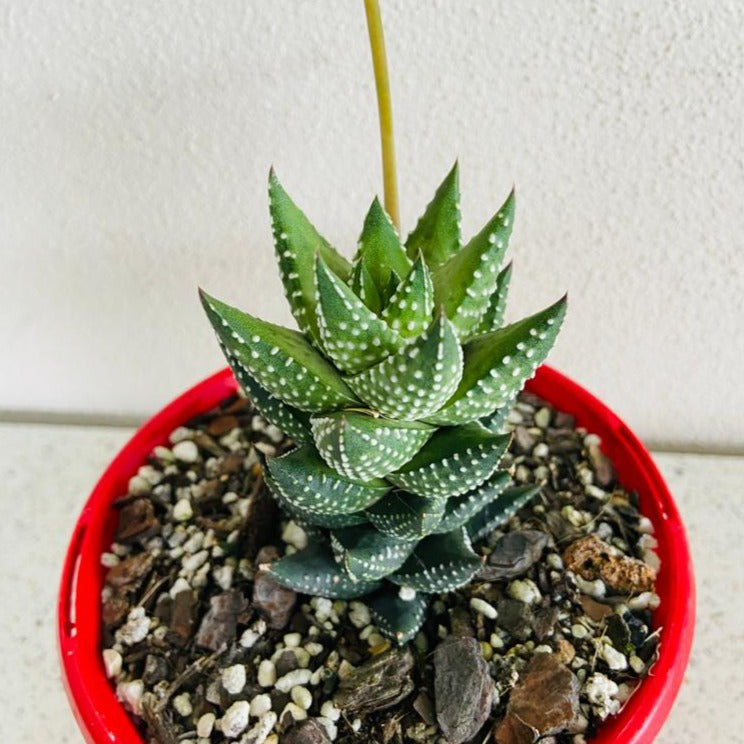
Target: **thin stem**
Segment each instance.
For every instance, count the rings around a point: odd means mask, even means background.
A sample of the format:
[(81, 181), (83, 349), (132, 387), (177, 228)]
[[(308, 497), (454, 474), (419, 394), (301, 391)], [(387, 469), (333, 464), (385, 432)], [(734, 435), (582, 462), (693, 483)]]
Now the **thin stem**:
[(381, 14), (378, 0), (364, 0), (372, 57), (378, 104), (381, 142), (384, 195), (384, 203), (387, 211), (396, 227), (400, 227), (393, 127), (392, 107), (386, 54)]

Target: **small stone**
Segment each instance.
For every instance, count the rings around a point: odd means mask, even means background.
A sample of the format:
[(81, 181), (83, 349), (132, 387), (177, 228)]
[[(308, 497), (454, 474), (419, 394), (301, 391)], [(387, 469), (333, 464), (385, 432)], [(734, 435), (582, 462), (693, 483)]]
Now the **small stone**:
[(102, 654), (105, 672), (107, 678), (112, 679), (117, 677), (121, 674), (122, 666), (122, 655), (115, 649), (108, 648), (103, 650)]
[(497, 616), (497, 609), (481, 598), (473, 597), (470, 601), (470, 607), (476, 612), (490, 619), (495, 619)]
[(286, 726), (291, 725), (292, 721), (301, 721), (307, 718), (307, 712), (292, 701), (286, 704), (279, 717), (282, 726)]
[(241, 734), (247, 727), (249, 720), (249, 712), (250, 706), (248, 702), (243, 699), (232, 704), (226, 711), (221, 720), (221, 730), (226, 738), (235, 738)]
[(416, 590), (411, 587), (405, 586), (401, 586), (398, 593), (399, 598), (404, 601), (413, 601), (416, 596)]
[(301, 633), (293, 632), (295, 633), (284, 634), (283, 641), (286, 647), (290, 648), (294, 648), (300, 646), (302, 639)]
[(283, 541), (299, 550), (307, 547), (308, 541), (308, 536), (304, 529), (291, 519), (286, 524), (281, 535)]
[(281, 585), (267, 571), (259, 571), (254, 580), (253, 593), (253, 603), (266, 619), (269, 627), (281, 631), (288, 623), (298, 595), (293, 591)]
[(200, 717), (197, 722), (196, 729), (197, 737), (207, 739), (210, 737), (213, 730), (216, 717), (214, 713), (208, 712)]
[(519, 640), (525, 640), (530, 636), (532, 631), (531, 627), (532, 615), (529, 605), (515, 599), (507, 598), (498, 601), (497, 606), (498, 616), (496, 621), (498, 626)]
[(511, 598), (528, 605), (532, 605), (540, 601), (541, 597), (540, 591), (536, 584), (529, 578), (524, 580), (514, 580), (508, 585), (507, 592)]
[(581, 640), (587, 636), (589, 632), (585, 626), (579, 623), (574, 623), (571, 627), (571, 632), (574, 638)]
[(327, 718), (332, 721), (338, 721), (341, 715), (341, 711), (335, 706), (331, 700), (327, 700), (321, 705), (320, 712), (320, 716)]
[(552, 415), (552, 410), (546, 406), (539, 409), (534, 415), (534, 419), (535, 425), (542, 429), (547, 429), (550, 424)]
[(370, 624), (371, 620), (369, 609), (365, 604), (357, 601), (352, 601), (350, 604), (350, 611), (348, 616), (349, 620), (356, 628), (361, 629)]
[(282, 744), (330, 744), (330, 740), (328, 736), (325, 727), (318, 721), (312, 718), (300, 722), (290, 728), (282, 738)]
[(190, 716), (193, 711), (190, 695), (187, 691), (178, 695), (173, 698), (172, 703), (174, 709), (180, 716), (185, 717)]
[(141, 700), (144, 692), (144, 685), (141, 679), (122, 682), (117, 683), (116, 692), (117, 698), (121, 701), (126, 708), (136, 715), (141, 716), (142, 714)]
[(539, 559), (549, 540), (548, 534), (538, 530), (525, 530), (521, 531), (508, 532), (497, 540), (485, 564), (479, 573), (479, 577), (486, 581), (495, 581), (503, 579), (512, 579), (525, 574)]
[(296, 669), (277, 679), (274, 686), (278, 690), (285, 693), (289, 693), (292, 688), (299, 685), (309, 684), (312, 673), (309, 669)]
[(490, 714), (493, 700), (493, 684), (490, 677), (487, 664), (482, 656), (480, 644), (474, 639), (462, 637), (449, 637), (438, 645), (434, 653), (434, 685), (436, 717), (443, 734), (451, 744), (459, 744), (475, 736)]
[(555, 655), (558, 660), (565, 665), (570, 664), (575, 657), (576, 653), (574, 646), (567, 640), (562, 638), (557, 641)]
[(195, 639), (197, 645), (216, 651), (226, 644), (230, 644), (235, 640), (237, 632), (237, 617), (248, 608), (248, 601), (239, 590), (233, 589), (221, 594), (213, 596), (210, 600), (210, 608), (203, 618)]
[(228, 693), (232, 695), (236, 695), (242, 691), (246, 683), (246, 672), (245, 668), (241, 663), (222, 669), (221, 678), (223, 686)]
[(175, 458), (181, 462), (191, 464), (197, 462), (199, 458), (199, 453), (197, 445), (191, 440), (184, 439), (175, 444), (172, 449), (172, 452)]
[(601, 648), (600, 655), (607, 664), (609, 668), (615, 671), (622, 671), (628, 668), (628, 662), (625, 656), (608, 643), (604, 643)]
[(618, 685), (603, 674), (596, 673), (587, 679), (582, 688), (582, 691), (589, 701), (596, 715), (602, 720), (618, 712), (621, 706), (620, 701), (615, 698), (619, 691)]
[(173, 517), (175, 521), (184, 522), (190, 520), (194, 514), (190, 499), (182, 498), (177, 502), (173, 508)]
[(151, 490), (151, 485), (148, 480), (139, 475), (132, 476), (128, 483), (128, 494), (134, 496), (144, 496), (149, 494)]
[(146, 638), (150, 628), (151, 622), (143, 607), (136, 607), (129, 611), (126, 623), (116, 632), (116, 640), (123, 645), (133, 645), (141, 642)]
[(311, 707), (313, 700), (311, 693), (304, 686), (296, 686), (291, 689), (290, 694), (293, 701), (302, 709), (307, 710)]
[(265, 713), (272, 709), (272, 703), (271, 698), (267, 693), (262, 693), (254, 696), (250, 703), (250, 714), (256, 717), (260, 717)]
[(257, 679), (260, 686), (266, 688), (273, 687), (277, 681), (276, 668), (273, 662), (265, 659), (261, 661), (258, 668)]

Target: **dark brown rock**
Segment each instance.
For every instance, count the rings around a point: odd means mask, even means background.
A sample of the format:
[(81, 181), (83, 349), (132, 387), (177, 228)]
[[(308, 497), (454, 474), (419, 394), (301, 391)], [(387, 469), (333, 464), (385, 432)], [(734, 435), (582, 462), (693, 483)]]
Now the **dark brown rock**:
[(330, 744), (330, 740), (324, 727), (319, 722), (311, 718), (300, 722), (295, 725), (282, 736), (280, 744)]
[[(520, 677), (519, 681), (510, 694), (506, 716), (495, 732), (495, 740), (500, 744), (520, 744), (533, 741), (539, 736), (546, 736), (566, 730), (570, 731), (579, 714), (579, 682), (575, 675), (552, 654), (539, 654), (533, 657)], [(533, 730), (533, 739), (526, 738), (528, 734), (524, 727)]]
[(515, 638), (519, 640), (526, 640), (532, 634), (532, 613), (528, 605), (520, 601), (509, 598), (505, 598), (498, 601), (496, 608), (497, 612), (496, 624)]
[(591, 619), (595, 621), (600, 621), (613, 615), (614, 613), (612, 606), (601, 603), (586, 595), (581, 595), (579, 599), (582, 608), (585, 614)]
[(239, 420), (233, 415), (225, 415), (214, 419), (207, 425), (207, 433), (214, 437), (220, 437), (226, 434), (235, 428), (239, 426)]
[(299, 667), (299, 663), (296, 654), (289, 649), (285, 649), (279, 656), (275, 663), (277, 677), (281, 677)]
[(604, 454), (598, 445), (593, 444), (587, 447), (589, 459), (593, 468), (597, 485), (606, 488), (614, 484), (616, 476), (613, 464)]
[(345, 712), (357, 714), (386, 709), (396, 704), (408, 696), (415, 689), (411, 674), (414, 664), (413, 656), (408, 648), (401, 649), (395, 648), (379, 654), (355, 669), (341, 680), (335, 699), (335, 704)]
[(474, 737), (486, 721), (491, 712), (493, 692), (493, 683), (489, 674), (488, 666), (482, 656), (480, 645), (474, 638), (448, 637), (437, 646), (434, 655), (434, 690), (437, 721), (444, 735), (451, 744), (459, 744)]
[(533, 613), (532, 622), (532, 627), (537, 640), (541, 641), (551, 636), (559, 615), (559, 608), (553, 605), (547, 607), (541, 608)]
[(106, 577), (106, 582), (113, 587), (127, 591), (135, 590), (143, 581), (152, 569), (154, 559), (151, 553), (145, 552), (129, 556), (108, 570)]
[(514, 431), (514, 442), (518, 450), (522, 453), (527, 453), (531, 452), (536, 443), (536, 439), (534, 435), (529, 432), (528, 429), (522, 426), (517, 426)]
[(487, 561), (479, 573), (479, 577), (487, 581), (493, 581), (507, 579), (512, 579), (525, 574), (539, 559), (549, 540), (548, 535), (544, 532), (537, 530), (526, 530), (515, 532), (508, 532), (497, 540)]
[(271, 628), (279, 630), (285, 628), (289, 621), (297, 598), (296, 592), (281, 585), (267, 571), (259, 571), (255, 577), (253, 589), (253, 605), (263, 616)]
[(149, 499), (141, 498), (124, 505), (121, 509), (115, 539), (120, 542), (130, 542), (135, 539), (149, 537), (157, 533), (160, 528), (160, 523), (155, 515), (153, 505)]
[(123, 597), (115, 595), (108, 598), (103, 602), (102, 611), (102, 618), (105, 628), (110, 630), (119, 626), (125, 620), (130, 608), (130, 603)]
[(234, 589), (212, 597), (210, 601), (210, 608), (203, 618), (195, 639), (197, 645), (216, 651), (224, 645), (234, 641), (237, 633), (237, 617), (248, 607), (248, 601), (239, 590)]

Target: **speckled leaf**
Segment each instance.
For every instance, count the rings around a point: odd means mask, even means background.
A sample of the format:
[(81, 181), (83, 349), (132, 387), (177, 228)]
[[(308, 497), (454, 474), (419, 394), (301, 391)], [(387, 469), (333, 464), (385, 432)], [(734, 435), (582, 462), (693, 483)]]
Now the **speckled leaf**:
[(531, 500), (541, 489), (541, 485), (511, 486), (484, 507), (466, 523), (466, 530), (472, 540), (479, 540), (484, 538), (513, 515), (523, 506)]
[(510, 436), (491, 434), (478, 425), (473, 424), (439, 430), (408, 463), (398, 470), (388, 475), (387, 479), (396, 485), (411, 492), (430, 498), (444, 498), (460, 495), (480, 485), (495, 471), (510, 441)]
[(312, 347), (301, 333), (263, 321), (223, 303), (200, 290), (202, 303), (219, 339), (226, 349), (228, 357), (238, 359), (262, 387), (287, 404), (306, 411), (324, 411), (356, 403), (356, 398), (332, 365)]
[(413, 541), (406, 542), (382, 533), (373, 528), (362, 526), (332, 531), (330, 536), (332, 549), (336, 560), (354, 580), (374, 580), (383, 578), (399, 568), (411, 553), (415, 545)]
[(497, 330), (502, 326), (512, 271), (512, 265), (510, 262), (499, 274), (497, 278), (497, 286), (490, 298), (488, 306), (478, 325), (473, 328), (470, 333), (462, 337), (466, 341), (477, 336), (492, 332)]
[(378, 314), (380, 313), (382, 306), (381, 296), (370, 275), (363, 260), (360, 260), (354, 265), (349, 282), (350, 287), (354, 293), (373, 313)]
[(365, 481), (384, 476), (401, 466), (415, 455), (432, 434), (433, 428), (419, 422), (396, 421), (380, 418), (355, 411), (343, 411), (311, 417), (311, 427), (318, 452), (328, 465), (342, 475), (353, 480)]
[(432, 322), (434, 305), (434, 290), (430, 273), (420, 253), (411, 270), (396, 288), (383, 310), (381, 316), (389, 326), (401, 336), (407, 338), (412, 338), (424, 332)]
[(437, 190), (433, 199), (406, 240), (406, 248), (409, 258), (414, 259), (421, 250), (430, 269), (433, 270), (445, 262), (461, 248), (460, 237), (459, 180), (458, 165), (456, 162)]
[(372, 280), (380, 295), (385, 294), (390, 281), (391, 271), (400, 276), (404, 276), (409, 272), (411, 265), (394, 226), (381, 204), (378, 198), (374, 198), (366, 217), (358, 245), (358, 250), (354, 260), (354, 264), (363, 261)]
[(403, 491), (393, 490), (367, 510), (369, 520), (379, 531), (402, 540), (420, 539), (435, 531), (441, 520), (446, 508), (446, 499), (431, 499)]
[(324, 515), (353, 513), (367, 508), (383, 497), (390, 490), (390, 486), (385, 480), (375, 479), (365, 483), (355, 482), (343, 477), (324, 462), (313, 447), (308, 445), (291, 451), (284, 455), (268, 460), (267, 467), (285, 500), (293, 505), (306, 511)]
[(431, 535), (418, 543), (413, 553), (399, 571), (389, 577), (390, 581), (402, 586), (407, 586), (419, 591), (431, 593), (452, 591), (468, 582), (481, 565), (481, 560), (473, 550), (465, 528), (440, 535)]
[(299, 328), (313, 339), (318, 341), (318, 331), (315, 310), (316, 306), (314, 264), (316, 254), (320, 254), (336, 275), (345, 280), (351, 275), (351, 266), (318, 232), (284, 190), (272, 169), (269, 176), (269, 200), (276, 255), (286, 296)]
[(441, 314), (424, 334), (399, 351), (354, 377), (346, 378), (349, 387), (371, 408), (388, 417), (410, 421), (425, 417), (437, 411), (456, 389), (462, 374), (462, 350), (451, 323)]
[(332, 273), (322, 259), (318, 257), (316, 273), (318, 295), (317, 316), (322, 350), (337, 368), (348, 374), (355, 374), (377, 363), (403, 346), (404, 342), (386, 323), (379, 318), (354, 294), (353, 290)]
[(564, 317), (566, 308), (565, 296), (553, 305), (534, 315), (491, 333), (476, 338), (464, 345), (464, 369), (461, 381), (455, 393), (442, 409), (433, 415), (421, 417), (429, 422), (440, 425), (449, 425), (463, 423), (485, 417), (509, 402), (548, 354), (554, 342)]
[(445, 512), (440, 524), (432, 531), (438, 533), (451, 531), (463, 526), (476, 514), (500, 495), (510, 483), (510, 475), (504, 471), (497, 471), (485, 482), (475, 489), (462, 495), (447, 500)]
[[(402, 277), (394, 271), (391, 271), (390, 278), (387, 286), (381, 294), (381, 304), (384, 308), (402, 281)], [(402, 275), (407, 277), (407, 274)], [(432, 297), (433, 295), (433, 288), (432, 290)]]
[(368, 594), (379, 588), (380, 583), (376, 581), (354, 581), (335, 560), (329, 546), (322, 542), (314, 541), (305, 548), (282, 558), (271, 566), (270, 573), (284, 586), (309, 595), (343, 599), (350, 599)]
[(495, 434), (500, 434), (504, 433), (507, 419), (513, 405), (514, 399), (513, 399), (489, 415), (478, 420), (478, 424), (488, 431)]
[(398, 589), (390, 585), (386, 585), (364, 600), (370, 610), (375, 624), (379, 627), (383, 634), (402, 645), (413, 639), (424, 621), (429, 600), (425, 594), (418, 593), (410, 600), (402, 600), (399, 596)]
[(258, 411), (269, 421), (281, 429), (284, 433), (298, 444), (312, 441), (312, 434), (310, 428), (310, 417), (308, 413), (288, 405), (270, 393), (258, 383), (238, 357), (229, 355), (223, 344), (220, 344), (236, 378)]
[(514, 192), (512, 191), (503, 206), (489, 222), (462, 250), (455, 254), (435, 271), (432, 279), (434, 287), (436, 307), (443, 307), (461, 337), (466, 337), (473, 328), (477, 326), (489, 307), (490, 300), (497, 288), (500, 266), (506, 251), (514, 217)]

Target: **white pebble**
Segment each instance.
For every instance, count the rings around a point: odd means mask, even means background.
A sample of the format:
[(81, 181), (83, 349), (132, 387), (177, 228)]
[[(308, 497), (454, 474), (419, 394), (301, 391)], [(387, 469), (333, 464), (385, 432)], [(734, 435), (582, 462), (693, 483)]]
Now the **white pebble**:
[(594, 485), (590, 485), (585, 486), (584, 490), (587, 495), (597, 499), (603, 501), (608, 499), (610, 494), (602, 489)]
[(182, 440), (174, 445), (172, 451), (175, 458), (185, 463), (195, 463), (199, 458), (198, 446), (192, 440)]
[(222, 670), (221, 676), (222, 684), (226, 691), (232, 695), (235, 695), (242, 691), (246, 683), (246, 672), (245, 667), (241, 664), (236, 664)]
[(545, 442), (540, 442), (534, 447), (532, 452), (533, 456), (537, 458), (542, 459), (546, 458), (551, 453), (548, 446)]
[(362, 725), (362, 721), (358, 718), (357, 718), (355, 719), (354, 719), (351, 725), (352, 730), (356, 733), (360, 730)]
[(476, 612), (490, 619), (495, 619), (497, 616), (497, 611), (493, 606), (481, 598), (474, 597), (470, 599), (470, 607)]
[(571, 632), (574, 638), (581, 639), (585, 638), (588, 634), (588, 630), (582, 625), (578, 623), (572, 625)]
[(536, 584), (529, 578), (524, 580), (515, 580), (510, 583), (507, 590), (508, 594), (511, 598), (519, 601), (525, 604), (530, 605), (540, 601), (541, 597), (540, 591)]
[(136, 607), (130, 610), (126, 623), (116, 631), (115, 637), (118, 642), (124, 645), (133, 645), (144, 640), (149, 632), (151, 621), (147, 615), (143, 607)]
[(323, 726), (328, 737), (331, 741), (335, 741), (338, 735), (338, 728), (335, 723), (331, 720), (322, 716), (316, 718), (317, 722)]
[(372, 648), (381, 644), (385, 642), (385, 638), (381, 634), (377, 632), (373, 632), (368, 635), (366, 640), (367, 640), (368, 645)]
[(251, 700), (250, 707), (250, 711), (251, 715), (258, 717), (271, 710), (272, 704), (270, 696), (265, 693), (257, 695)]
[(302, 639), (301, 633), (295, 632), (293, 633), (289, 633), (284, 635), (283, 640), (286, 647), (290, 648), (294, 648), (300, 646)]
[(100, 561), (101, 565), (106, 568), (110, 568), (118, 564), (120, 561), (119, 557), (113, 553), (107, 552), (101, 553)]
[(352, 601), (350, 604), (350, 611), (348, 617), (349, 621), (358, 629), (364, 628), (370, 624), (371, 620), (369, 609), (365, 604), (357, 601)]
[(535, 425), (543, 429), (547, 428), (549, 426), (551, 418), (551, 410), (547, 407), (543, 407), (537, 411), (534, 415), (534, 419)]
[(226, 564), (214, 569), (212, 574), (215, 581), (223, 591), (228, 591), (232, 585), (234, 570), (233, 566)]
[(273, 424), (269, 424), (265, 429), (265, 433), (273, 442), (277, 444), (281, 442), (284, 437), (284, 433), (278, 427)]
[(249, 742), (252, 744), (265, 744), (269, 736), (277, 721), (277, 714), (272, 711), (267, 711), (261, 716), (259, 720), (250, 730), (245, 738), (240, 740)]
[(146, 479), (139, 475), (135, 475), (130, 478), (128, 484), (128, 494), (135, 496), (142, 496), (150, 493), (151, 487), (150, 483)]
[[(274, 686), (282, 692), (288, 693), (294, 686), (309, 684), (312, 673), (309, 669), (296, 669), (286, 674), (282, 677), (276, 680)], [(274, 670), (274, 675), (276, 675), (275, 668)]]
[(320, 709), (320, 715), (332, 721), (338, 721), (341, 715), (340, 709), (335, 706), (331, 700), (326, 700), (323, 704)]
[(347, 677), (355, 668), (352, 664), (345, 659), (343, 659), (340, 664), (337, 672), (339, 679), (343, 679)]
[(635, 597), (630, 598), (627, 602), (629, 608), (634, 611), (649, 609), (654, 609), (658, 607), (659, 601), (658, 595), (656, 595), (651, 592), (643, 592)]
[(190, 520), (193, 516), (193, 509), (190, 500), (183, 498), (177, 502), (173, 508), (173, 518), (177, 521), (182, 522)]
[(322, 653), (324, 648), (322, 644), (313, 641), (309, 641), (304, 647), (307, 652), (313, 657), (318, 655)]
[(176, 579), (173, 585), (169, 591), (169, 594), (173, 600), (177, 595), (183, 591), (190, 591), (191, 587), (188, 581), (184, 577), (180, 577)]
[(286, 543), (300, 550), (306, 547), (308, 543), (308, 536), (304, 529), (291, 519), (286, 524), (281, 534), (282, 540)]
[(628, 661), (624, 655), (618, 651), (611, 645), (606, 643), (602, 646), (601, 655), (604, 660), (612, 670), (621, 671), (627, 669), (628, 665)]
[(315, 611), (316, 618), (321, 622), (327, 621), (333, 611), (333, 604), (331, 600), (327, 598), (319, 597), (314, 599), (316, 600), (313, 604)]
[(173, 707), (180, 716), (185, 717), (190, 716), (193, 712), (193, 708), (191, 702), (190, 695), (187, 691), (174, 697), (172, 701)]
[(296, 647), (291, 649), (296, 657), (299, 667), (304, 668), (309, 667), (310, 663), (311, 657), (308, 651), (301, 647)]
[(552, 569), (557, 570), (563, 570), (563, 563), (562, 559), (560, 555), (556, 553), (549, 553), (546, 558), (547, 563)]
[(214, 713), (209, 712), (202, 715), (199, 719), (196, 726), (196, 732), (198, 737), (207, 739), (211, 736), (216, 718)]
[(247, 726), (249, 721), (249, 712), (250, 707), (248, 702), (243, 699), (232, 704), (226, 711), (221, 720), (221, 729), (225, 737), (230, 738), (235, 738), (241, 734)]
[(619, 690), (617, 684), (601, 673), (596, 673), (587, 679), (583, 687), (583, 691), (600, 719), (604, 720), (605, 718), (618, 712), (621, 705), (615, 698)]
[(654, 528), (653, 524), (649, 518), (643, 515), (639, 520), (638, 524), (638, 528), (639, 532), (647, 534), (651, 534), (654, 532)]
[(273, 687), (277, 680), (276, 668), (273, 662), (269, 660), (262, 660), (259, 666), (257, 676), (258, 682), (261, 687)]
[(193, 434), (192, 430), (191, 430), (186, 427), (180, 426), (173, 430), (169, 436), (169, 440), (171, 444), (175, 444), (185, 439), (189, 439)]
[(303, 720), (307, 718), (307, 712), (296, 704), (292, 702), (288, 702), (281, 714), (280, 720), (284, 719), (285, 715), (288, 714), (296, 721)]
[(117, 697), (123, 704), (126, 708), (136, 715), (142, 716), (141, 700), (144, 690), (144, 685), (141, 679), (131, 681), (118, 683), (116, 690)]
[(266, 622), (262, 619), (254, 623), (252, 627), (245, 630), (241, 636), (239, 643), (243, 648), (251, 648), (266, 631)]
[(604, 597), (606, 592), (606, 587), (603, 581), (600, 578), (593, 581), (584, 580), (581, 576), (572, 574), (572, 577), (576, 585), (582, 593), (586, 594), (594, 598), (599, 599)]
[(202, 550), (194, 554), (187, 556), (182, 559), (182, 566), (185, 571), (190, 572), (194, 572), (203, 566), (209, 558), (209, 551), (205, 550)]
[(311, 706), (313, 701), (312, 696), (308, 689), (302, 686), (296, 686), (291, 689), (290, 694), (292, 699), (297, 705), (307, 711)]
[(108, 648), (103, 650), (102, 654), (106, 677), (110, 679), (117, 677), (120, 675), (122, 668), (122, 655), (115, 649)]
[(641, 658), (634, 654), (629, 657), (629, 664), (632, 669), (635, 673), (639, 675), (643, 673), (645, 669), (645, 662)]
[(493, 633), (489, 640), (491, 647), (497, 650), (504, 648), (504, 642), (498, 633)]
[(401, 600), (406, 601), (412, 601), (416, 596), (416, 590), (411, 587), (405, 586), (401, 586), (398, 593)]
[(561, 514), (564, 519), (574, 526), (581, 527), (585, 522), (584, 518), (581, 512), (571, 505), (566, 505), (561, 510)]

